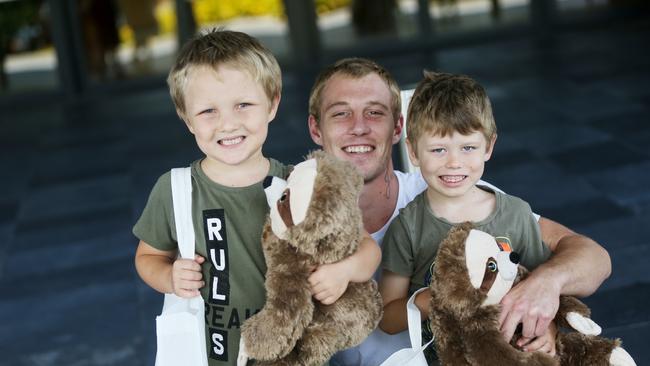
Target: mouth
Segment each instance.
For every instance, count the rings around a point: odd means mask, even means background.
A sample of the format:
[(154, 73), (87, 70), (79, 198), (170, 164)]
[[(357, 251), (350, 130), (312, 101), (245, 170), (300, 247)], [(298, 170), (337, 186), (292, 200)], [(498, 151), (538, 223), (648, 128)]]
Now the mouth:
[(226, 146), (230, 146), (240, 144), (246, 138), (243, 136), (237, 136), (237, 137), (221, 139), (217, 141), (219, 145)]
[(469, 176), (465, 175), (441, 175), (443, 176), (439, 176), (439, 179), (448, 184), (456, 184), (461, 182), (467, 178)]
[(372, 146), (368, 145), (349, 145), (351, 146), (346, 146), (341, 149), (347, 153), (356, 154), (362, 154), (371, 152), (375, 150), (376, 149)]

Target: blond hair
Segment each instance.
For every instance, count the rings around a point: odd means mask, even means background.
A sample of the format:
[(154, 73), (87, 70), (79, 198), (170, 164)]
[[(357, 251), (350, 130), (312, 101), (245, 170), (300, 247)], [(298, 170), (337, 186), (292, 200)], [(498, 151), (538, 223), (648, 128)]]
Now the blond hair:
[(408, 107), (407, 120), (407, 139), (416, 151), (417, 140), (425, 133), (443, 136), (450, 135), (457, 132), (463, 135), (467, 135), (477, 131), (481, 132), (489, 143), (496, 134), (496, 125), (493, 115), (490, 101), (484, 88), (474, 80), (467, 76), (425, 71), (423, 80), (418, 83)]
[(377, 74), (388, 86), (391, 97), (391, 103), (390, 107), (395, 122), (399, 118), (401, 106), (400, 89), (397, 83), (387, 70), (381, 66), (370, 60), (362, 58), (346, 58), (340, 60), (324, 69), (318, 76), (310, 92), (309, 105), (309, 114), (314, 116), (316, 121), (320, 123), (320, 113), (322, 105), (322, 92), (327, 82), (334, 76), (340, 74), (356, 79), (361, 78), (373, 73)]
[(271, 52), (256, 39), (244, 33), (219, 29), (212, 29), (189, 40), (181, 49), (169, 73), (167, 81), (172, 99), (179, 117), (185, 120), (186, 107), (184, 95), (190, 72), (199, 67), (208, 67), (215, 70), (219, 67), (226, 64), (243, 70), (249, 74), (264, 90), (271, 103), (280, 96), (282, 87), (281, 72), (277, 61)]

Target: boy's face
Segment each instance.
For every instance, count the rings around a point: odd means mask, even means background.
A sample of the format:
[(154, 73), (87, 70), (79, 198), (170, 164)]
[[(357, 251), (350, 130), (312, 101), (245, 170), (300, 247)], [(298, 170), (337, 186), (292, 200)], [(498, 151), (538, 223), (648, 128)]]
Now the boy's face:
[(373, 180), (384, 173), (391, 159), (391, 146), (399, 140), (402, 127), (402, 118), (397, 124), (390, 108), (392, 104), (391, 96), (388, 86), (378, 75), (373, 73), (360, 78), (354, 78), (338, 73), (328, 80), (321, 94), (321, 119), (318, 123), (313, 116), (309, 116), (309, 128), (311, 136), (315, 143), (322, 146), (323, 150), (334, 155), (340, 159), (351, 162), (363, 176), (366, 182)]
[(274, 117), (277, 110), (279, 100), (270, 102), (263, 88), (247, 72), (236, 69), (228, 65), (221, 65), (216, 70), (206, 67), (199, 67), (191, 71), (184, 92), (186, 106), (185, 121), (191, 133), (195, 136), (198, 146), (206, 156), (208, 164), (216, 164), (222, 167), (234, 167), (263, 158), (261, 149), (268, 133), (268, 124)]
[(414, 165), (419, 167), (422, 174), (430, 189), (444, 197), (461, 197), (472, 189), (482, 176), (485, 162), (490, 158), (496, 138), (488, 142), (482, 132), (476, 131), (468, 135), (463, 135), (457, 132), (444, 137), (425, 132), (417, 141), (417, 151), (413, 151), (413, 146), (408, 142), (409, 155)]

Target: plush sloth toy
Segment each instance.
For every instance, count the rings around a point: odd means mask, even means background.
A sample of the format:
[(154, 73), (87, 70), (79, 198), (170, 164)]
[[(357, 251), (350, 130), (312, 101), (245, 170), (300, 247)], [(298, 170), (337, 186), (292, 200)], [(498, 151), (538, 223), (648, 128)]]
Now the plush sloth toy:
[(270, 213), (262, 233), (262, 244), (267, 266), (266, 281), (266, 304), (260, 312), (247, 320), (242, 327), (238, 365), (245, 365), (249, 357), (255, 359), (257, 365), (322, 365), (337, 351), (357, 345), (377, 326), (382, 314), (382, 301), (375, 282), (349, 283), (346, 292), (332, 305), (324, 305), (312, 299), (308, 278), (315, 266), (340, 261), (356, 251), (362, 232), (361, 212), (358, 206), (358, 196), (363, 184), (362, 178), (349, 163), (341, 161), (323, 152), (315, 152), (294, 168), (286, 181), (276, 178), (265, 191), (270, 208)]
[(498, 318), (500, 309), (498, 304), (517, 279), (519, 256), (505, 243), (500, 243), (492, 236), (484, 232), (472, 229), (471, 223), (465, 223), (453, 228), (440, 246), (436, 259), (430, 287), (432, 299), (430, 304), (431, 326), (438, 356), (442, 365), (462, 366), (467, 365), (602, 365), (635, 366), (633, 359), (620, 345), (620, 341), (599, 337), (601, 328), (589, 318), (590, 312), (587, 306), (574, 297), (561, 295), (559, 309), (554, 320), (558, 328), (574, 329), (578, 332), (558, 332), (556, 340), (557, 357), (539, 352), (523, 352), (514, 347), (517, 337), (510, 343), (504, 341), (499, 331)]

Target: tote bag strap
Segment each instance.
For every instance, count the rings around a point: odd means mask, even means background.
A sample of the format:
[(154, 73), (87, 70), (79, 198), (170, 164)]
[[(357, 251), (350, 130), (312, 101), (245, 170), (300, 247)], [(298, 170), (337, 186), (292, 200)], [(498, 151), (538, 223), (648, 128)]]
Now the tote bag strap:
[(426, 345), (422, 345), (421, 318), (421, 313), (415, 304), (415, 299), (418, 294), (423, 291), (428, 290), (428, 288), (421, 288), (414, 293), (409, 299), (406, 306), (407, 308), (407, 314), (409, 333), (412, 348), (417, 349), (424, 350), (433, 340), (429, 341)]
[(172, 200), (173, 200), (174, 216), (179, 250), (181, 258), (188, 259), (194, 259), (195, 247), (195, 237), (192, 218), (192, 186), (191, 167), (175, 168), (171, 170)]
[(408, 330), (411, 343), (411, 347), (402, 349), (394, 353), (380, 365), (383, 366), (428, 366), (424, 354), (424, 350), (430, 345), (433, 340), (422, 345), (421, 324), (421, 314), (414, 302), (417, 294), (427, 289), (428, 288), (422, 288), (415, 292), (409, 299), (406, 306), (407, 310)]

